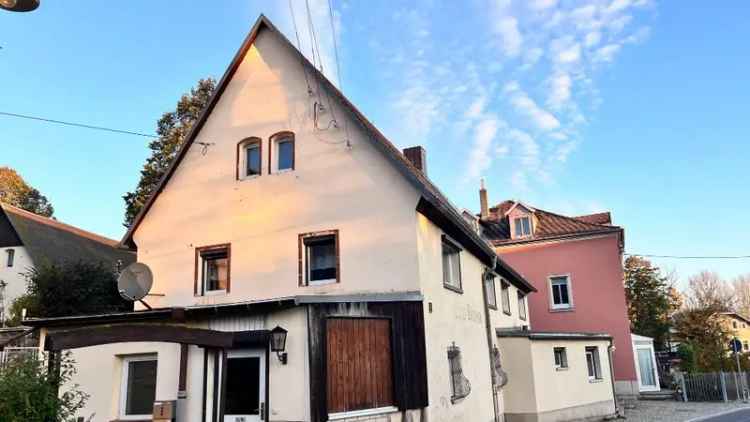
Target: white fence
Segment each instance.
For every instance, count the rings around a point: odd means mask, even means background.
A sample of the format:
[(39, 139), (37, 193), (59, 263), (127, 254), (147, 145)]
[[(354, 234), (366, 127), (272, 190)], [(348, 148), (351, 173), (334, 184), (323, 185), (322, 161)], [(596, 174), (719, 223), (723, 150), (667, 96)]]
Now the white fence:
[(25, 357), (38, 355), (40, 352), (38, 347), (5, 347), (0, 353), (0, 366), (5, 366), (9, 362), (15, 359)]

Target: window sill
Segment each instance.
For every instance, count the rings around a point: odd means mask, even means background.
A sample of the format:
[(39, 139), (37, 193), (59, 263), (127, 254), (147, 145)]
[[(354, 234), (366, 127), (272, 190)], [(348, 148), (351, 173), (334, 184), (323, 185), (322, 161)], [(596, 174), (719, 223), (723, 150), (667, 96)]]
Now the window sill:
[(270, 174), (273, 175), (281, 175), (294, 172), (294, 169), (285, 169), (281, 170), (276, 170), (271, 172)]
[(487, 304), (487, 306), (490, 310), (494, 310), (497, 311), (498, 309), (499, 308), (495, 305)]
[(593, 384), (596, 383), (602, 383), (603, 381), (602, 377), (597, 379), (589, 379), (589, 383)]
[(325, 286), (326, 285), (335, 284), (337, 283), (337, 279), (333, 278), (335, 279), (320, 280), (310, 281), (305, 287)]
[(451, 399), (451, 403), (454, 404), (461, 401), (467, 397), (468, 397), (468, 394), (460, 396), (452, 396)]
[(555, 370), (558, 371), (568, 371), (569, 369), (569, 367), (556, 367)]
[(457, 293), (462, 294), (464, 293), (463, 289), (459, 287), (456, 287), (452, 285), (444, 283), (443, 285), (445, 289), (450, 290)]
[(239, 179), (239, 181), (244, 181), (256, 179), (260, 178), (262, 174), (256, 174), (258, 175), (242, 176)]
[(331, 413), (327, 416), (329, 421), (346, 419), (351, 418), (371, 416), (375, 416), (390, 413), (398, 412), (398, 408), (393, 406), (379, 408), (367, 409), (352, 411), (345, 412)]
[(224, 290), (210, 290), (212, 291), (207, 291), (202, 295), (198, 295), (201, 296), (217, 296), (226, 295), (228, 291)]
[(512, 313), (509, 311), (503, 310), (503, 313), (508, 316), (512, 316)]
[(551, 308), (550, 307), (549, 312), (555, 313), (560, 312), (572, 312), (576, 309), (575, 308), (571, 306), (571, 307)]

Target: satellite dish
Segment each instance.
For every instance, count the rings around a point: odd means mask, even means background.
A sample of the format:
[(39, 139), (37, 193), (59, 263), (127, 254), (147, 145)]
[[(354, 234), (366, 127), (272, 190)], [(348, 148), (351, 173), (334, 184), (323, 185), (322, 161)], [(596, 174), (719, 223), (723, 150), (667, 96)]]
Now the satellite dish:
[(153, 276), (151, 270), (146, 264), (135, 262), (126, 267), (120, 274), (117, 281), (118, 289), (119, 294), (126, 300), (131, 301), (141, 301), (149, 292), (153, 284)]

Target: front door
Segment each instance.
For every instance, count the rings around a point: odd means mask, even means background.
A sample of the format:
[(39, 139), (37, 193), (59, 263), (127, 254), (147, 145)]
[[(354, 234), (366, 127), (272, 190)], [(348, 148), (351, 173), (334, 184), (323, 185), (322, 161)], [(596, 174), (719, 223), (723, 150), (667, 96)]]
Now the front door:
[(636, 347), (637, 360), (638, 364), (640, 387), (640, 391), (659, 391), (658, 376), (654, 362), (653, 353), (653, 349), (650, 347)]
[(265, 350), (233, 350), (228, 352), (227, 358), (226, 377), (226, 386), (224, 404), (224, 422), (259, 422), (264, 419), (266, 382), (265, 375)]

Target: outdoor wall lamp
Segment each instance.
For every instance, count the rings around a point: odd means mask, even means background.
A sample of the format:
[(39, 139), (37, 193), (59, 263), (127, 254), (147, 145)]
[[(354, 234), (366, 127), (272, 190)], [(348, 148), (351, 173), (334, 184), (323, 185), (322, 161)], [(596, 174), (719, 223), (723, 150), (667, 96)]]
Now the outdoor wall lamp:
[(39, 5), (39, 0), (0, 0), (0, 9), (11, 11), (20, 12), (27, 12), (35, 10)]
[(270, 339), (271, 351), (276, 352), (279, 360), (283, 365), (287, 365), (287, 354), (285, 351), (285, 346), (287, 335), (287, 330), (279, 326), (278, 326), (271, 330), (270, 335)]

